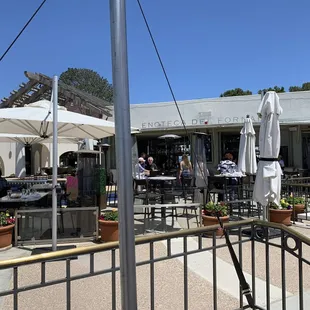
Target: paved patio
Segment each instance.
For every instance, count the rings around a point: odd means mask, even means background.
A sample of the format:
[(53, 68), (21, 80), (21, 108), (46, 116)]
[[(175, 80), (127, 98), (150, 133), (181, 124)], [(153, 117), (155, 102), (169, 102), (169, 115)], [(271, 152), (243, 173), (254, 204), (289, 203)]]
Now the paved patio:
[[(183, 258), (155, 263), (155, 310), (183, 309)], [(212, 302), (212, 252), (204, 252), (188, 256), (189, 309), (213, 309)], [(72, 282), (72, 309), (111, 309), (111, 275), (103, 275)], [(227, 248), (217, 249), (218, 309), (237, 309), (239, 295), (238, 280)], [(53, 286), (21, 293), (19, 295), (19, 309), (54, 309), (65, 309), (65, 283)], [(272, 310), (282, 309), (279, 303), (281, 297), (281, 287), (280, 250), (270, 247), (270, 271)], [(290, 310), (298, 309), (298, 269), (297, 259), (287, 254), (286, 277), (288, 302)], [(137, 268), (137, 285), (139, 309), (144, 310), (150, 309), (150, 266), (142, 266)], [(257, 304), (264, 307), (265, 299), (265, 273), (264, 244), (256, 244), (256, 280)], [(40, 283), (40, 264), (19, 268), (19, 283), (23, 285), (36, 283)], [(65, 261), (46, 263), (47, 280), (65, 277)], [(86, 255), (72, 262), (72, 274), (81, 274), (89, 271), (89, 257)], [(250, 279), (251, 267), (251, 244), (246, 242), (243, 246), (243, 268), (246, 277)], [(30, 255), (29, 249), (13, 248), (4, 252), (0, 252), (0, 260)], [(95, 269), (110, 266), (111, 261), (110, 253), (97, 253), (95, 257)], [(12, 287), (12, 271), (2, 271), (0, 275), (0, 290)], [(180, 218), (173, 222), (168, 217), (167, 222), (167, 230), (176, 230), (187, 227), (186, 218)], [(310, 300), (310, 295), (306, 292), (310, 291), (309, 266), (303, 266), (304, 277), (305, 303)], [(149, 247), (145, 245), (136, 246), (136, 253), (137, 261), (149, 259)], [(167, 252), (166, 244), (162, 242), (156, 242), (154, 247), (155, 257), (165, 256)], [(13, 297), (7, 297), (0, 299), (0, 309), (13, 309)], [(171, 249), (172, 253), (177, 253), (183, 251), (183, 243), (181, 239), (172, 240)], [(310, 237), (309, 226), (301, 225), (292, 228)], [(117, 309), (121, 309), (120, 302), (120, 286), (119, 273), (117, 273)], [(197, 247), (197, 238), (188, 238), (188, 249)], [(310, 249), (304, 248), (304, 256), (310, 260)], [(203, 242), (205, 246), (211, 245), (212, 239), (204, 238)], [(137, 222), (136, 228), (138, 234), (141, 230), (141, 223)], [(81, 243), (76, 246), (89, 246), (93, 243)], [(191, 221), (191, 227), (196, 227), (194, 217)], [(221, 239), (217, 242), (224, 243), (225, 239)], [(231, 236), (233, 241), (237, 236)], [(237, 254), (238, 246), (235, 247)], [(157, 226), (158, 222), (153, 224)]]

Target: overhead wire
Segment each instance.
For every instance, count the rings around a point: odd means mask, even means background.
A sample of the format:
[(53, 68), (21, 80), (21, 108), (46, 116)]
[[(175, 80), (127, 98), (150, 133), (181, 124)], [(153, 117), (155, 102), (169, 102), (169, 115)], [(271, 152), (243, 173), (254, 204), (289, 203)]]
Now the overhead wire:
[(23, 27), (18, 34), (5, 51), (0, 58), (0, 63), (3, 59), (7, 54), (19, 38), (25, 30), (29, 25), (34, 18), (43, 6), (47, 0), (43, 0), (42, 2), (32, 15), (25, 25)]
[[(160, 54), (151, 29), (145, 13), (142, 5), (140, 1), (141, 0), (137, 0), (138, 5), (148, 32), (154, 48), (161, 67), (163, 73), (168, 86), (170, 92), (178, 113), (181, 120), (182, 126), (188, 139), (189, 139), (190, 136), (181, 112), (174, 92), (171, 84), (161, 56)], [(192, 151), (194, 155), (195, 161), (197, 162), (198, 166), (206, 187), (208, 186), (208, 182), (205, 173), (198, 160), (197, 155), (193, 147)]]

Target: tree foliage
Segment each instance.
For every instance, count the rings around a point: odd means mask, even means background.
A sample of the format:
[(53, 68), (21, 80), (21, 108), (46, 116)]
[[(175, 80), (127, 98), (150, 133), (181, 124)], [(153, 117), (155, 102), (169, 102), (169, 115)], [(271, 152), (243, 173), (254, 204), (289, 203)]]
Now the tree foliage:
[(305, 91), (310, 91), (310, 82), (305, 82), (307, 83), (303, 83), (301, 87), (299, 86), (291, 86), (289, 89), (290, 92)]
[(275, 91), (277, 93), (283, 93), (285, 92), (285, 88), (281, 86), (282, 87), (275, 86), (274, 87), (270, 87), (266, 89), (259, 90), (258, 93), (259, 94), (263, 93), (262, 92), (263, 90), (265, 94), (267, 92), (270, 91)]
[(60, 80), (66, 84), (74, 87), (78, 89), (86, 92), (97, 97), (112, 103), (113, 95), (113, 88), (106, 78), (101, 77), (98, 73), (94, 71), (89, 69), (77, 68), (68, 68), (68, 70), (64, 72), (60, 75)]
[[(253, 93), (249, 90), (244, 90), (240, 88), (236, 88), (234, 89), (228, 90), (221, 94), (220, 97), (240, 96), (246, 95), (250, 95)], [(302, 86), (290, 86), (289, 88), (289, 92), (308, 91), (310, 91), (310, 82), (305, 82), (307, 83), (303, 83)], [(286, 92), (284, 87), (282, 86), (276, 86), (267, 88), (263, 89), (260, 89), (257, 94), (261, 94), (264, 90), (264, 94), (265, 93), (269, 91), (274, 91), (277, 93), (282, 93)]]
[(236, 88), (234, 89), (228, 90), (221, 94), (220, 97), (226, 97), (237, 96), (252, 95), (252, 92), (248, 90), (244, 90), (240, 88)]

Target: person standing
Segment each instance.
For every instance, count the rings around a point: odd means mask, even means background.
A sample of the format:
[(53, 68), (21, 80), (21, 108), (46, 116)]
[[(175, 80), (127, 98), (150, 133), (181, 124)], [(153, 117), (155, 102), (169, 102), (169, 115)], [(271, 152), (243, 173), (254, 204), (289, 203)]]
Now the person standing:
[(186, 154), (185, 153), (182, 157), (182, 161), (180, 163), (180, 170), (179, 177), (180, 179), (186, 177), (188, 178), (189, 177), (192, 175), (192, 165)]

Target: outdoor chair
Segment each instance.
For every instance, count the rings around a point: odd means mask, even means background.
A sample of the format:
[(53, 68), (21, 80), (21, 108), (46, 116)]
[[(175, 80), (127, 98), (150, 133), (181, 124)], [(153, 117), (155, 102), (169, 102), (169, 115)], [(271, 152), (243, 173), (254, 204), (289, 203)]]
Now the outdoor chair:
[(226, 184), (225, 178), (223, 177), (208, 176), (208, 186), (207, 197), (207, 201), (220, 201), (224, 200), (224, 197), (226, 192), (225, 188)]

